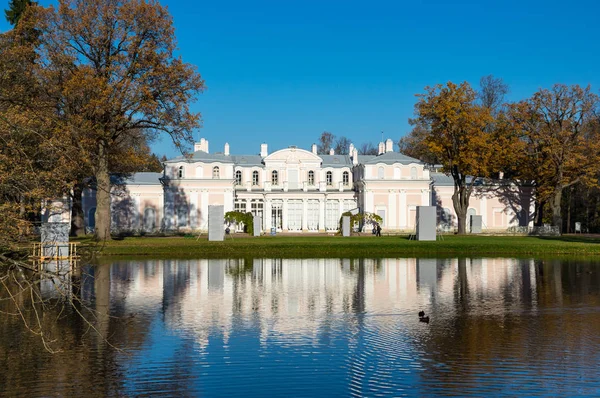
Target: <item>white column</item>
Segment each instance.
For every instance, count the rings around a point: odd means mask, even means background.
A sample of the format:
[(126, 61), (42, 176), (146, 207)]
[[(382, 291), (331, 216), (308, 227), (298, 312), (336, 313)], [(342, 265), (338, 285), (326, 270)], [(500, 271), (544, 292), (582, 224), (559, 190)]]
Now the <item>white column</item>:
[(365, 195), (365, 206), (364, 211), (372, 213), (375, 213), (374, 204), (374, 194), (372, 190), (366, 190)]
[(338, 202), (339, 206), (338, 205), (339, 209), (339, 215), (338, 219), (343, 213), (343, 201), (341, 198)]
[(301, 201), (303, 202), (302, 213), (302, 230), (305, 231), (307, 230), (307, 220), (308, 216), (307, 207), (307, 199), (305, 198)]
[(323, 197), (319, 198), (319, 231), (324, 231), (326, 230), (325, 225), (325, 199), (326, 198)]
[(224, 211), (225, 213), (231, 211), (233, 211), (234, 207), (234, 193), (233, 189), (226, 189), (224, 193)]
[(398, 219), (396, 207), (397, 198), (396, 197), (396, 190), (391, 189), (393, 190), (389, 190), (388, 198), (388, 202), (389, 216), (388, 218), (390, 222), (388, 226), (388, 227), (392, 229), (396, 229), (397, 227)]
[(198, 194), (197, 190), (192, 190), (190, 193), (190, 226), (192, 229), (196, 229), (199, 227), (198, 212)]
[(204, 188), (201, 192), (201, 197), (200, 204), (201, 210), (200, 223), (199, 227), (203, 230), (207, 230), (208, 228), (208, 190)]
[(429, 206), (430, 204), (430, 190), (428, 189), (423, 189), (421, 190), (422, 194), (421, 205), (424, 206)]
[(484, 196), (482, 196), (480, 202), (480, 209), (481, 213), (480, 213), (482, 217), (483, 229), (487, 229), (488, 222), (487, 217), (487, 198)]
[(282, 230), (288, 230), (288, 199), (283, 199), (282, 212)]
[(399, 207), (398, 212), (399, 210), (400, 227), (404, 229), (408, 227), (407, 222), (407, 211), (406, 190), (400, 190), (399, 195)]
[(272, 209), (271, 206), (271, 201), (270, 199), (266, 199), (264, 203), (264, 211), (263, 215), (264, 221), (264, 230), (268, 233), (269, 233), (272, 225), (271, 216)]

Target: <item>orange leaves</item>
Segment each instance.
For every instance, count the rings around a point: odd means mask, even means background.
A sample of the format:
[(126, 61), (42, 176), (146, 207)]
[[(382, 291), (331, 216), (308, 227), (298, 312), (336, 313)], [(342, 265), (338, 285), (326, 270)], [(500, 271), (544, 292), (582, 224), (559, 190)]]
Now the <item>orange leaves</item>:
[(476, 94), (469, 84), (465, 82), (459, 85), (449, 82), (445, 86), (439, 85), (426, 88), (426, 93), (418, 96), (420, 99), (416, 106), (417, 122), (428, 127), (428, 133), (424, 138), (427, 148), (448, 170), (450, 166), (457, 167), (461, 175), (487, 176), (492, 171), (489, 166), (494, 146), (489, 134), (485, 132), (486, 126), (492, 123), (493, 119), (488, 110), (476, 104)]

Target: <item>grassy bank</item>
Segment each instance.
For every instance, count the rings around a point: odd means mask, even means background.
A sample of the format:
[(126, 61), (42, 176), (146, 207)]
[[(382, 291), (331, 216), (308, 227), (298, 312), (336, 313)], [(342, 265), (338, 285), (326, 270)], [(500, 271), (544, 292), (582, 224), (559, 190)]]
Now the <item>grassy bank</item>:
[(311, 236), (291, 236), (279, 235), (254, 238), (241, 236), (229, 237), (224, 242), (209, 242), (205, 235), (198, 240), (194, 237), (132, 237), (109, 241), (103, 244), (96, 244), (88, 239), (82, 239), (80, 248), (101, 257), (112, 256), (146, 256), (156, 258), (233, 258), (240, 257), (303, 258), (316, 258), (404, 257), (482, 256), (522, 257), (527, 256), (545, 257), (552, 256), (593, 256), (600, 255), (600, 238), (576, 236), (550, 237), (498, 236), (444, 236), (442, 240), (431, 242), (421, 242), (409, 240), (407, 236), (356, 236), (345, 238), (338, 236), (315, 235)]

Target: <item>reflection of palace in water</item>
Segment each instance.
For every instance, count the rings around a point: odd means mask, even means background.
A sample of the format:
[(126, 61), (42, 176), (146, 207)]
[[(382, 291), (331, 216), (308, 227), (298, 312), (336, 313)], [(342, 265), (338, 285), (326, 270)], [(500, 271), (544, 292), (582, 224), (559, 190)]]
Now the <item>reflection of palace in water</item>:
[[(286, 335), (309, 335), (318, 331), (324, 320), (334, 321), (339, 317), (367, 314), (391, 316), (395, 322), (414, 322), (418, 310), (439, 311), (435, 315), (438, 319), (452, 317), (465, 309), (458, 304), (468, 295), (471, 301), (486, 302), (486, 307), (471, 306), (470, 311), (502, 312), (511, 306), (527, 305), (530, 309), (536, 306), (536, 273), (533, 260), (498, 259), (288, 259), (184, 260), (146, 261), (122, 266), (114, 263), (110, 278), (111, 302), (118, 298), (129, 311), (147, 311), (152, 314), (162, 307), (166, 325), (175, 329), (184, 329), (195, 334), (200, 345), (207, 344), (209, 335), (217, 329), (227, 339), (233, 328), (260, 321), (261, 338), (267, 338), (267, 333)], [(382, 316), (380, 322), (386, 322), (386, 316)]]

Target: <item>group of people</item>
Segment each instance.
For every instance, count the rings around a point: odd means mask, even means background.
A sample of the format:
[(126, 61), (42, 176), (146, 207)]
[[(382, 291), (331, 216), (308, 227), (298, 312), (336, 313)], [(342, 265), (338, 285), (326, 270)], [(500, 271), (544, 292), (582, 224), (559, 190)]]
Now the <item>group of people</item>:
[(377, 236), (381, 236), (381, 229), (382, 229), (379, 223), (375, 223), (373, 227), (372, 233)]

